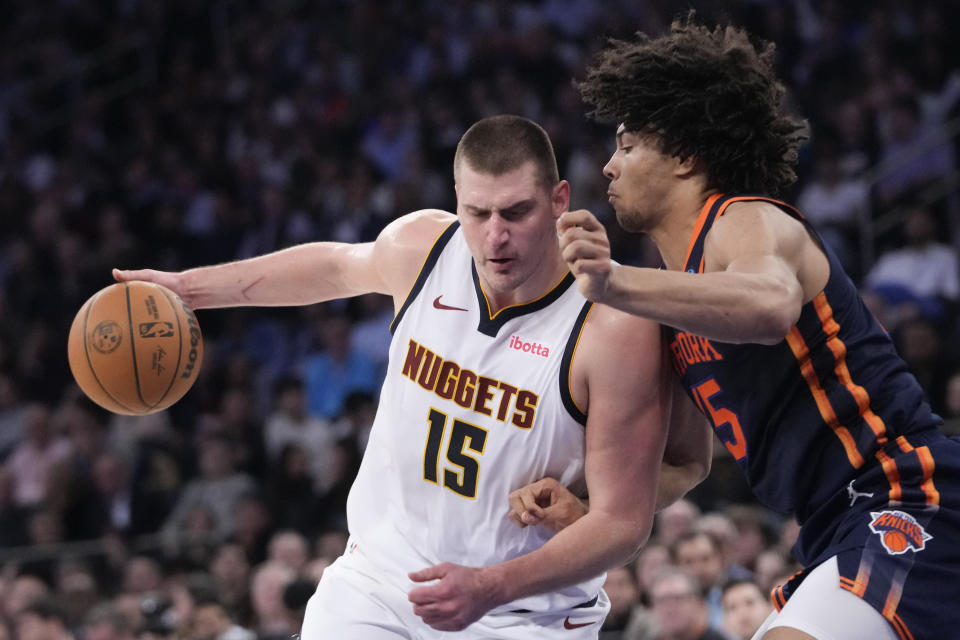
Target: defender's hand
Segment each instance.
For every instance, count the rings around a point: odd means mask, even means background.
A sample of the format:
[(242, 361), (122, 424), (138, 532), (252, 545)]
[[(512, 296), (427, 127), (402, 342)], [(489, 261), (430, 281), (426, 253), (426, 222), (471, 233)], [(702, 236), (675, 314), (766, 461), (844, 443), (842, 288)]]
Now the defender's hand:
[(494, 594), (494, 587), (484, 577), (483, 570), (449, 563), (442, 563), (408, 575), (413, 582), (438, 581), (433, 584), (412, 589), (407, 596), (414, 606), (414, 613), (423, 619), (426, 624), (440, 631), (460, 631), (483, 616), (486, 612), (502, 603), (498, 601)]
[(554, 478), (545, 478), (514, 491), (509, 494), (510, 511), (507, 517), (519, 526), (537, 525), (545, 527), (557, 533), (587, 513), (587, 506)]
[(565, 212), (559, 219), (557, 223), (561, 253), (578, 282), (578, 286), (582, 294), (591, 301), (600, 302), (607, 290), (612, 269), (609, 239), (603, 225), (587, 210)]

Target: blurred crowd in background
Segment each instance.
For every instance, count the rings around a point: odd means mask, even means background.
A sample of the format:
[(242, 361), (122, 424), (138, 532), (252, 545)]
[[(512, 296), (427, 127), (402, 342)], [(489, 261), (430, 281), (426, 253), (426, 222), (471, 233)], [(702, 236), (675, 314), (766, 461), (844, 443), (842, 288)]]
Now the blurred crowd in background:
[[(344, 549), (346, 496), (366, 443), (386, 362), (392, 303), (380, 295), (294, 309), (236, 309), (198, 312), (206, 349), (200, 380), (182, 401), (164, 413), (132, 418), (108, 414), (84, 398), (71, 380), (66, 358), (67, 328), (84, 300), (110, 282), (111, 267), (176, 269), (238, 259), (313, 240), (367, 241), (397, 215), (425, 207), (455, 208), (451, 160), (458, 138), (475, 119), (498, 113), (519, 113), (543, 124), (553, 138), (563, 176), (572, 183), (573, 207), (592, 209), (608, 223), (617, 260), (651, 266), (660, 261), (648, 241), (617, 229), (600, 170), (614, 147), (614, 126), (589, 123), (572, 81), (607, 37), (661, 32), (691, 5), (704, 22), (729, 21), (777, 44), (777, 67), (788, 88), (788, 108), (808, 118), (810, 139), (800, 155), (799, 180), (786, 199), (798, 204), (840, 256), (952, 433), (960, 433), (958, 118), (960, 114), (960, 3), (955, 0), (739, 0), (679, 3), (666, 0), (497, 0), (190, 1), (186, 0), (7, 0), (0, 11), (0, 640), (171, 638), (245, 640), (290, 637), (322, 570)], [(601, 636), (608, 639), (748, 638), (769, 609), (768, 589), (796, 569), (788, 552), (797, 524), (754, 504), (735, 466), (720, 446), (711, 477), (685, 500), (659, 515), (653, 539), (634, 564), (609, 574), (607, 586), (614, 608)]]

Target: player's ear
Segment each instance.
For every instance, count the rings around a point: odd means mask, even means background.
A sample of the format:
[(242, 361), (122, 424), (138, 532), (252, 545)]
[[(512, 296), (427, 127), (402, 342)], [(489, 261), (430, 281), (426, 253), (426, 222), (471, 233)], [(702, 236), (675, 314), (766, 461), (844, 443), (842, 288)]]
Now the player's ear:
[(553, 213), (555, 218), (559, 218), (562, 214), (568, 210), (570, 199), (570, 184), (565, 180), (561, 180), (552, 188), (551, 198)]
[(674, 158), (675, 164), (674, 174), (679, 178), (687, 178), (702, 171), (702, 164), (696, 156), (691, 155), (684, 158)]

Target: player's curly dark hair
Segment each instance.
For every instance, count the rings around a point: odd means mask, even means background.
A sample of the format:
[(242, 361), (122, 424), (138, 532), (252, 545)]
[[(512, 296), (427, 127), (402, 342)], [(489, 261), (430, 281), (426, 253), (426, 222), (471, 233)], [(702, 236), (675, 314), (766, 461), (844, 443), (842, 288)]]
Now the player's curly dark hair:
[(599, 53), (578, 87), (585, 102), (593, 106), (590, 115), (600, 121), (622, 122), (630, 132), (654, 135), (664, 153), (684, 159), (693, 157), (703, 164), (709, 187), (728, 193), (752, 193), (776, 195), (796, 179), (794, 168), (799, 143), (804, 139), (802, 121), (780, 112), (784, 88), (775, 76), (772, 64), (774, 44), (764, 42), (758, 51), (745, 31), (732, 27), (709, 28), (695, 23), (693, 14), (672, 23), (669, 35), (653, 38), (638, 32), (636, 41), (610, 40), (609, 47)]

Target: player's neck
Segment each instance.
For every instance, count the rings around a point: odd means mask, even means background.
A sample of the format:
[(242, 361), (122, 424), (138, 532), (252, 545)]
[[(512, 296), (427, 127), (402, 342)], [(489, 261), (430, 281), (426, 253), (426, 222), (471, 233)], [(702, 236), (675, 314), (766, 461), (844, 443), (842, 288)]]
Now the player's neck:
[(706, 202), (716, 191), (691, 191), (673, 193), (665, 213), (648, 233), (658, 249), (667, 268), (671, 270), (682, 270), (696, 223)]
[(504, 291), (499, 291), (481, 280), (491, 315), (495, 314), (506, 307), (526, 304), (544, 296), (560, 282), (568, 272), (567, 264), (560, 257), (558, 253), (546, 260), (551, 266), (545, 265), (524, 282), (515, 288)]

